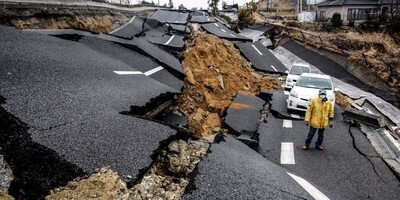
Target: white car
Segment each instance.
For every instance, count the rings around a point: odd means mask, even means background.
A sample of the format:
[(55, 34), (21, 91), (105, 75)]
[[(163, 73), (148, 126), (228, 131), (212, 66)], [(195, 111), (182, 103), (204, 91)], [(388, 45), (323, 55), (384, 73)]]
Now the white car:
[(287, 108), (289, 111), (292, 110), (306, 111), (310, 99), (318, 96), (318, 93), (320, 89), (326, 90), (327, 98), (331, 101), (333, 106), (335, 105), (335, 91), (339, 91), (340, 89), (334, 88), (332, 80), (330, 76), (326, 75), (307, 73), (303, 73), (298, 79), (296, 83), (291, 90), (287, 102)]
[(290, 90), (296, 82), (299, 77), (302, 73), (311, 73), (311, 69), (309, 64), (305, 63), (293, 63), (289, 71), (286, 71), (287, 75), (285, 86), (285, 90)]

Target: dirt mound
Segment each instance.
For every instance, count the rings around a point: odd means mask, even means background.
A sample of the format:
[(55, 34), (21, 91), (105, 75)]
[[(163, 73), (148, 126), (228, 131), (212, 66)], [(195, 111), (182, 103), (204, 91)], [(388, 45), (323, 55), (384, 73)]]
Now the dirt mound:
[(203, 33), (199, 33), (188, 41), (188, 47), (183, 54), (183, 59), (182, 64), (186, 74), (185, 85), (182, 94), (177, 101), (177, 105), (180, 109), (188, 118), (188, 122), (189, 128), (194, 135), (199, 138), (212, 134), (221, 123), (220, 117), (224, 116), (226, 110), (239, 91), (249, 95), (255, 95), (262, 90), (276, 90), (280, 87), (278, 83), (275, 79), (265, 76), (255, 76), (250, 63), (245, 60), (230, 41), (222, 40), (215, 36)]
[(129, 195), (129, 192), (125, 184), (118, 175), (117, 173), (108, 168), (102, 168), (85, 179), (78, 181), (73, 181), (69, 182), (67, 186), (57, 189), (51, 192), (51, 194), (45, 197), (46, 200), (61, 199), (102, 199), (106, 200), (111, 199), (128, 199)]

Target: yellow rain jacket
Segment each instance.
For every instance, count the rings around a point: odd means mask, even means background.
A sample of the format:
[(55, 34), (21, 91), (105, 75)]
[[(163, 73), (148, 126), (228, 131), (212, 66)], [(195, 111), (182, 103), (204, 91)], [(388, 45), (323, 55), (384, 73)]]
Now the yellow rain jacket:
[(329, 123), (329, 118), (333, 118), (334, 116), (334, 109), (330, 100), (329, 99), (323, 103), (321, 98), (319, 97), (314, 97), (316, 98), (311, 99), (308, 106), (305, 117), (305, 121), (309, 123), (311, 127), (320, 129), (321, 128), (327, 128), (327, 127)]

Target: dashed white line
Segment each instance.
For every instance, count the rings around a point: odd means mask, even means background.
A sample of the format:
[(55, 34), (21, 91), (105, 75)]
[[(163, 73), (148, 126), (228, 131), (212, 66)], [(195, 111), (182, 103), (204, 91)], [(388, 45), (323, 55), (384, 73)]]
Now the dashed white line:
[(158, 66), (160, 67), (155, 68), (144, 73), (144, 75), (149, 76), (165, 68), (161, 67), (163, 66)]
[(165, 68), (161, 67), (163, 66), (159, 66), (144, 73), (139, 71), (112, 71), (115, 73), (119, 75), (144, 75), (149, 76)]
[(328, 200), (330, 199), (326, 196), (316, 188), (304, 179), (295, 175), (292, 174), (288, 172), (286, 173), (291, 176), (294, 180), (302, 186), (314, 199), (319, 200)]
[(277, 72), (277, 70), (272, 64), (271, 67), (272, 68)]
[(252, 47), (262, 56), (263, 55), (252, 43)]
[(283, 120), (283, 128), (292, 128), (293, 127), (292, 124), (292, 120)]
[(218, 27), (220, 26), (216, 23), (213, 24)]
[(295, 114), (291, 114), (292, 119), (293, 118), (300, 119), (300, 115)]
[(223, 29), (221, 29), (222, 32), (227, 32)]
[(228, 34), (233, 37), (237, 37), (237, 36), (233, 34)]
[(173, 39), (175, 36), (174, 34), (171, 38), (170, 36), (170, 39), (165, 43), (164, 44), (164, 45), (168, 45)]
[(294, 153), (293, 143), (291, 142), (282, 142), (281, 145), (281, 164), (295, 164)]
[(119, 75), (129, 75), (144, 74), (142, 72), (138, 71), (112, 71), (115, 73)]

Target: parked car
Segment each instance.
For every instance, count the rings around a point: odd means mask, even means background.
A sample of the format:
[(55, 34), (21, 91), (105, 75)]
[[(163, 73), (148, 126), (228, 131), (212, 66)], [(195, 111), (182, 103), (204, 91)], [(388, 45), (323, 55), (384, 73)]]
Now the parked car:
[(333, 106), (335, 105), (335, 92), (340, 90), (334, 87), (332, 80), (329, 75), (325, 75), (309, 73), (302, 73), (298, 79), (296, 83), (291, 90), (287, 102), (287, 106), (288, 110), (293, 110), (306, 111), (310, 99), (318, 96), (319, 89), (325, 89), (327, 93), (327, 98), (331, 101)]
[(285, 90), (290, 90), (296, 82), (299, 77), (302, 73), (311, 73), (311, 69), (309, 64), (307, 63), (293, 63), (293, 64), (289, 70), (285, 72), (288, 74), (286, 80), (285, 86)]

